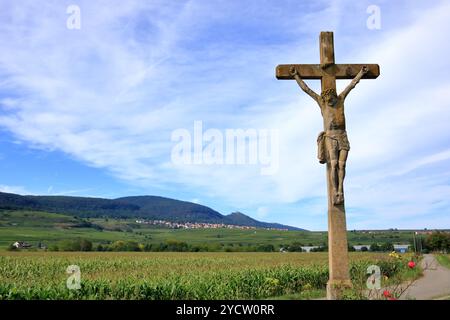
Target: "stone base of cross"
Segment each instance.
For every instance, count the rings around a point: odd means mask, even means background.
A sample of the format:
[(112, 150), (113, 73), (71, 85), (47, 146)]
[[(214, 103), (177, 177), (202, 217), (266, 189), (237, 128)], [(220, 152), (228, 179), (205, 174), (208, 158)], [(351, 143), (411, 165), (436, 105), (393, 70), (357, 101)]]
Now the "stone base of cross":
[[(326, 163), (326, 170), (328, 197), (328, 226), (329, 260), (329, 280), (327, 286), (327, 299), (333, 300), (341, 298), (344, 290), (351, 287), (351, 282), (349, 274), (348, 249), (344, 199), (343, 181), (345, 176), (345, 169), (347, 157), (350, 147), (347, 137), (345, 125), (344, 100), (349, 93), (361, 79), (375, 79), (380, 75), (379, 66), (375, 64), (335, 64), (333, 34), (332, 32), (320, 32), (320, 65), (314, 64), (299, 64), (277, 65), (276, 70), (276, 78), (284, 80), (295, 79), (303, 91), (312, 97), (320, 107), (324, 122), (324, 130), (319, 136), (318, 142), (320, 163)], [(321, 95), (316, 93), (307, 86), (303, 79), (321, 79)], [(336, 79), (353, 79), (343, 92), (338, 95), (336, 91)]]

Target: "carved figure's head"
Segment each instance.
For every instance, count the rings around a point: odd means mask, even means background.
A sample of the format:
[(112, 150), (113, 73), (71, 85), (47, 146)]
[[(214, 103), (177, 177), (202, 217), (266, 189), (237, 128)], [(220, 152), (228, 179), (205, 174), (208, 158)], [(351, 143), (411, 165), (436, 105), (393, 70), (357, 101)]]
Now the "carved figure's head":
[(328, 106), (333, 107), (337, 104), (338, 100), (338, 97), (335, 89), (328, 89), (324, 91), (323, 90), (321, 97), (322, 95), (322, 98)]

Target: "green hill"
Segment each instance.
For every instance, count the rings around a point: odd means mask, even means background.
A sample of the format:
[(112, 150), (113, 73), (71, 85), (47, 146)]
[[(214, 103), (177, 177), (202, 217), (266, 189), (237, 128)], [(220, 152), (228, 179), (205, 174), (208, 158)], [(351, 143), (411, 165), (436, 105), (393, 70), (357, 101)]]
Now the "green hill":
[(63, 214), (86, 218), (98, 218), (102, 217), (119, 218), (138, 218), (150, 220), (163, 220), (175, 222), (192, 222), (219, 223), (258, 227), (263, 228), (276, 228), (294, 230), (303, 230), (298, 228), (273, 223), (260, 222), (241, 213), (235, 213), (225, 216), (214, 210), (205, 206), (189, 202), (156, 196), (142, 196), (124, 197), (116, 199), (91, 198), (87, 197), (52, 196), (25, 196), (14, 194), (0, 192), (0, 209), (9, 210), (20, 210), (43, 211)]

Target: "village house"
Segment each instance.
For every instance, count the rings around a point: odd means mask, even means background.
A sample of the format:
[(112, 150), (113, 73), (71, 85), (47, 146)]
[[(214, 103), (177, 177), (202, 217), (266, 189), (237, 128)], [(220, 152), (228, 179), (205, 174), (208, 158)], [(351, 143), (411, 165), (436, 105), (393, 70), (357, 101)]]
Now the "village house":
[[(354, 251), (369, 251), (371, 246), (372, 245), (355, 245), (352, 247), (356, 250)], [(366, 249), (363, 249), (364, 248)]]
[(311, 252), (312, 249), (317, 249), (321, 247), (319, 246), (302, 246), (301, 248), (303, 252)]
[(409, 244), (394, 244), (394, 251), (398, 252), (399, 253), (406, 253), (408, 250), (410, 246)]
[(32, 246), (32, 245), (26, 242), (18, 241), (17, 241), (13, 243), (12, 246), (18, 249), (22, 249), (22, 248), (24, 249), (33, 247)]
[[(220, 223), (215, 223), (193, 222), (175, 222), (160, 220), (135, 220), (136, 223), (140, 224), (155, 225), (162, 226), (170, 228), (179, 229), (218, 229), (225, 228), (230, 229), (251, 230), (258, 229), (257, 227), (253, 226), (232, 225), (228, 224)], [(263, 228), (262, 229), (268, 230), (289, 231), (285, 228)]]

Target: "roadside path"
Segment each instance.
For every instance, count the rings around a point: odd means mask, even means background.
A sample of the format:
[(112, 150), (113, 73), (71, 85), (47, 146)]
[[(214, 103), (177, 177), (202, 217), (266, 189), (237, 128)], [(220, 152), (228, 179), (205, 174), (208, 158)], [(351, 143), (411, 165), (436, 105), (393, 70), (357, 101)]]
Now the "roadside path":
[(402, 294), (401, 299), (405, 299), (412, 298), (418, 300), (428, 300), (446, 295), (450, 295), (450, 270), (440, 265), (436, 259), (432, 254), (425, 254), (421, 262), (422, 269), (425, 269), (421, 278), (414, 282), (415, 283)]

